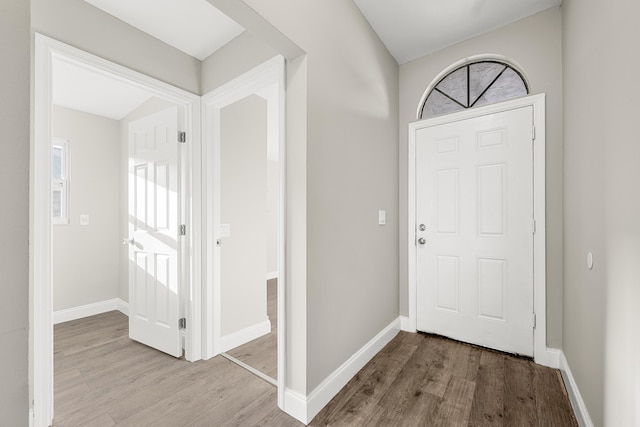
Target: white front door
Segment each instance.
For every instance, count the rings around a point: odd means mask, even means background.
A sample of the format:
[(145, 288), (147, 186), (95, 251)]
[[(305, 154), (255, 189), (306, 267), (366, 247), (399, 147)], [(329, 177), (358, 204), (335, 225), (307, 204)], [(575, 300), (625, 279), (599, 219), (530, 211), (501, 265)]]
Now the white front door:
[(179, 308), (180, 304), (178, 262), (178, 202), (178, 111), (176, 106), (129, 123), (129, 201), (128, 205), (129, 219), (129, 332), (130, 338), (177, 357), (182, 355), (179, 325)]
[(529, 356), (533, 355), (533, 109), (528, 106), (507, 111), (439, 125), (416, 130), (416, 183), (417, 329), (500, 350)]

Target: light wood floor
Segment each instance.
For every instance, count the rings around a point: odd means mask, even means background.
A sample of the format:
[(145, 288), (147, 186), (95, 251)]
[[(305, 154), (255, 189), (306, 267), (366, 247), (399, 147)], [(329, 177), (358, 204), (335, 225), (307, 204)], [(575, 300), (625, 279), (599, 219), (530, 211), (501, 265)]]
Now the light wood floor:
[(276, 388), (242, 368), (222, 357), (191, 363), (164, 354), (128, 339), (128, 317), (118, 312), (111, 312), (61, 324), (55, 326), (54, 365), (55, 379), (54, 426), (255, 426), (301, 426), (302, 424), (278, 409)]
[[(302, 426), (299, 422), (279, 410), (276, 405), (276, 388), (222, 357), (191, 363), (171, 357), (128, 339), (127, 318), (118, 311), (55, 325), (55, 426)], [(558, 372), (521, 359), (442, 338), (402, 332), (364, 367), (309, 425), (317, 426), (577, 426)]]
[(267, 308), (268, 316), (271, 321), (271, 333), (265, 335), (227, 352), (228, 354), (276, 380), (277, 378), (277, 279), (267, 280)]

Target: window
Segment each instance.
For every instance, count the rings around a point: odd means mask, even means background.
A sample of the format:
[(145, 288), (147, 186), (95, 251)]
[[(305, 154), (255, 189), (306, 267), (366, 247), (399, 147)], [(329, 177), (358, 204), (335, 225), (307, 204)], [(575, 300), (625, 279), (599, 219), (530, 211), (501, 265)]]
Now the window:
[(55, 138), (52, 143), (52, 163), (51, 167), (52, 173), (52, 220), (53, 224), (69, 224), (69, 170), (68, 161), (69, 157), (68, 148), (68, 141)]
[(528, 86), (522, 74), (511, 65), (497, 59), (485, 59), (483, 60), (471, 61), (454, 68), (451, 72), (447, 73), (432, 86), (419, 110), (419, 119), (425, 119), (445, 114), (452, 113), (479, 106), (491, 104), (526, 95), (530, 92)]

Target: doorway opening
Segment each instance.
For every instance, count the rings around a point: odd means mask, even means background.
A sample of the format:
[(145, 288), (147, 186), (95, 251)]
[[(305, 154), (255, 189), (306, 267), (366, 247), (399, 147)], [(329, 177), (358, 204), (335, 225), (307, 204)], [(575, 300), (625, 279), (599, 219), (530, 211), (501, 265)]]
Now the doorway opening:
[(284, 130), (284, 58), (277, 56), (204, 96), (202, 100), (203, 122), (203, 138), (206, 185), (206, 266), (204, 300), (207, 307), (204, 312), (211, 315), (204, 320), (204, 359), (221, 354), (278, 387), (278, 403), (281, 408), (284, 400), (285, 350), (285, 257), (284, 252), (285, 232), (285, 178), (286, 164)]
[[(174, 266), (164, 271), (175, 271), (174, 278), (155, 276), (146, 282), (158, 285), (150, 294), (159, 308), (152, 317), (155, 326), (166, 323), (170, 330), (174, 357), (184, 354), (189, 361), (200, 359), (200, 307), (193, 302), (199, 301), (200, 289), (192, 284), (199, 283), (200, 222), (198, 194), (192, 190), (192, 183), (200, 181), (200, 165), (192, 160), (200, 158), (199, 97), (36, 33), (35, 118), (35, 133), (32, 158), (33, 224), (32, 244), (34, 248), (33, 271), (33, 361), (34, 421), (36, 425), (49, 425), (53, 417), (53, 324), (111, 310), (137, 311), (136, 319), (144, 316), (125, 302), (131, 302), (126, 267), (117, 269), (124, 274), (112, 274), (116, 265), (130, 265), (128, 257), (132, 252), (141, 258), (143, 244), (149, 249), (151, 241), (130, 246), (129, 226), (155, 233), (153, 240), (163, 242), (163, 248), (152, 255), (156, 262)], [(127, 145), (137, 146), (140, 151), (158, 151), (164, 145), (173, 147), (170, 161), (162, 159), (153, 165), (153, 179), (132, 175), (128, 168), (136, 164), (129, 159)], [(155, 197), (144, 202), (149, 206), (165, 206), (165, 210), (128, 211), (126, 194), (129, 184), (138, 189), (148, 189)], [(100, 270), (109, 271), (107, 281), (116, 281), (116, 289), (103, 289), (114, 285), (102, 280), (101, 290), (90, 290), (69, 278), (81, 267), (86, 267), (87, 274), (102, 279)], [(154, 122), (152, 138), (135, 139), (135, 124), (168, 113), (162, 122)], [(68, 160), (67, 177), (52, 166), (52, 145)], [(96, 159), (96, 147), (85, 147), (90, 143), (106, 145), (106, 138), (114, 138), (117, 145)], [(101, 88), (104, 94), (121, 92), (120, 102), (99, 105)], [(101, 265), (78, 265), (78, 255), (101, 257)], [(153, 346), (155, 331), (145, 331), (137, 339)], [(110, 298), (96, 302), (82, 299), (90, 292), (94, 298), (102, 292)], [(178, 317), (183, 317), (191, 326), (182, 333), (178, 330)], [(177, 145), (178, 131), (184, 131), (187, 144)], [(131, 269), (134, 277), (142, 277), (140, 264)], [(88, 129), (88, 122), (102, 124), (106, 129)], [(76, 266), (61, 261), (66, 257), (76, 258)], [(178, 237), (180, 223), (187, 225), (185, 234)], [(128, 246), (139, 250), (129, 250), (121, 244), (123, 236)], [(108, 248), (97, 247), (98, 241), (107, 242)], [(73, 87), (80, 90), (65, 92), (64, 87)], [(65, 224), (51, 227), (54, 222)]]

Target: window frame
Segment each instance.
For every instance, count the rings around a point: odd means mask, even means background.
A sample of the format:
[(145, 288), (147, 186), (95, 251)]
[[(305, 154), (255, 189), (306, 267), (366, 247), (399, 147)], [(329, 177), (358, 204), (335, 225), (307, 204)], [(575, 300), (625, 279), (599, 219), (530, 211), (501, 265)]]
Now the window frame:
[[(52, 225), (69, 225), (70, 223), (69, 206), (70, 208), (69, 186), (70, 168), (69, 161), (70, 157), (69, 152), (69, 141), (65, 139), (52, 137), (51, 152), (52, 156), (51, 193), (51, 209)], [(55, 179), (53, 176), (53, 150), (57, 147), (61, 148), (61, 179)], [(61, 216), (54, 216), (53, 209), (53, 192), (60, 189), (61, 193)]]
[(460, 60), (443, 69), (429, 84), (423, 94), (417, 106), (416, 115), (416, 120), (425, 120), (430, 118), (423, 118), (422, 115), (425, 104), (429, 96), (440, 82), (446, 78), (450, 74), (468, 65), (481, 62), (494, 62), (503, 64), (510, 68), (518, 74), (522, 80), (527, 91), (527, 95), (531, 95), (531, 86), (526, 74), (521, 66), (515, 61), (505, 56), (497, 54), (481, 54), (468, 57)]

